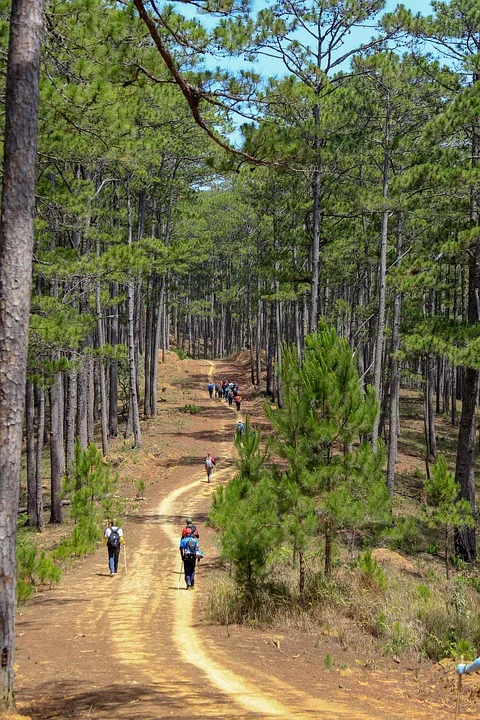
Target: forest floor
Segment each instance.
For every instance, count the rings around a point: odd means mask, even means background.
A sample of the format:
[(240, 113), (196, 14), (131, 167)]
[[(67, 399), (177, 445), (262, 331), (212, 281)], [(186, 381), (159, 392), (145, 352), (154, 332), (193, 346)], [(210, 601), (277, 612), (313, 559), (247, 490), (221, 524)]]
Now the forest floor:
[[(18, 712), (35, 720), (76, 718), (138, 720), (173, 718), (298, 718), (353, 719), (452, 718), (455, 710), (456, 676), (452, 665), (402, 661), (360, 653), (308, 628), (303, 632), (296, 627), (270, 628), (214, 625), (208, 621), (206, 586), (220, 564), (213, 532), (205, 524), (212, 493), (232, 476), (234, 454), (233, 437), (237, 414), (222, 402), (208, 399), (207, 379), (237, 379), (247, 399), (243, 409), (260, 421), (262, 401), (249, 402), (247, 364), (241, 361), (181, 361), (173, 352), (159, 370), (159, 415), (143, 423), (143, 450), (133, 451), (122, 439), (112, 443), (110, 457), (122, 476), (122, 492), (132, 495), (124, 525), (127, 564), (122, 550), (120, 573), (109, 577), (106, 548), (75, 563), (57, 587), (40, 592), (17, 618), (16, 679)], [(185, 591), (177, 542), (186, 516), (196, 520), (205, 557), (199, 567), (195, 593)], [(202, 461), (209, 451), (219, 460), (213, 482), (207, 485)], [(462, 700), (462, 717), (478, 717), (478, 696), (471, 693)], [(197, 416), (180, 411), (189, 402), (203, 408)], [(145, 499), (135, 499), (135, 488), (142, 479), (146, 486)], [(334, 655), (336, 662), (327, 670), (324, 655)]]

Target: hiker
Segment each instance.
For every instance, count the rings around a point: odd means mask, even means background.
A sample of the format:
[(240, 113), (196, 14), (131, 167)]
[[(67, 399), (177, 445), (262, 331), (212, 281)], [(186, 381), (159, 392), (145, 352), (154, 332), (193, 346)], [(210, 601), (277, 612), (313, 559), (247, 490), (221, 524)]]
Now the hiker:
[(239, 412), (241, 407), (242, 397), (239, 395), (238, 394), (235, 398), (235, 403), (237, 412)]
[(462, 663), (457, 665), (456, 670), (459, 675), (463, 675), (464, 673), (469, 674), (473, 672), (477, 672), (480, 671), (480, 657), (476, 657), (478, 658), (469, 664), (464, 664)]
[(182, 530), (181, 538), (191, 537), (192, 536), (197, 539), (199, 538), (199, 533), (191, 518), (187, 518), (185, 522), (186, 522), (186, 526)]
[(203, 555), (199, 548), (198, 539), (190, 535), (186, 537), (181, 538), (179, 546), (180, 553), (184, 566), (184, 573), (187, 590), (193, 590), (195, 582), (195, 571), (197, 559), (199, 562)]
[(205, 461), (205, 465), (207, 476), (207, 483), (210, 483), (211, 477), (213, 473), (213, 471), (216, 466), (216, 462), (214, 458), (212, 457), (210, 453), (208, 453)]
[(229, 389), (227, 393), (227, 397), (229, 406), (232, 407), (233, 399), (233, 393), (231, 389)]
[(118, 563), (121, 545), (124, 543), (123, 530), (114, 523), (111, 523), (106, 529), (104, 535), (104, 542), (106, 543), (108, 552), (108, 562), (111, 577), (117, 574), (118, 568)]
[(220, 385), (217, 383), (216, 383), (214, 388), (215, 394), (215, 399), (219, 399), (221, 396), (221, 392)]
[(208, 390), (210, 399), (212, 399), (213, 396), (214, 384), (210, 382), (208, 385)]
[(241, 437), (245, 429), (244, 424), (242, 421), (238, 421), (238, 422), (236, 426), (236, 435), (237, 437)]

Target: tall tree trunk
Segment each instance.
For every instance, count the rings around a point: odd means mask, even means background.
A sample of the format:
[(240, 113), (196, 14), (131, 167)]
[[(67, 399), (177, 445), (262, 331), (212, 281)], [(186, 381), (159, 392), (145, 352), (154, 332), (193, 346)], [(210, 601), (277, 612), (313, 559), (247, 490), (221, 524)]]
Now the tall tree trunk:
[[(478, 391), (478, 371), (467, 367), (464, 373), (462, 385), (462, 411), (459, 428), (455, 477), (460, 486), (460, 495), (470, 503), (473, 513), (475, 513), (475, 471), (476, 449), (476, 418), (475, 414)], [(478, 324), (480, 320), (478, 301), (480, 290), (480, 240), (470, 249), (469, 253), (468, 298), (468, 321), (471, 326)], [(456, 556), (466, 561), (471, 561), (476, 558), (476, 538), (475, 527), (471, 528), (455, 528), (454, 539)], [(471, 200), (470, 219), (472, 227), (479, 227), (478, 186), (474, 186), (471, 190)], [(477, 168), (479, 159), (479, 145), (478, 128), (475, 124), (473, 129), (472, 144), (472, 166)], [(475, 83), (479, 83), (479, 78), (475, 73), (474, 78)]]
[(36, 495), (37, 507), (36, 511), (37, 523), (37, 531), (42, 532), (44, 525), (43, 492), (42, 473), (42, 465), (44, 441), (45, 423), (45, 391), (42, 389), (37, 389), (37, 418), (38, 416), (37, 433), (36, 460)]
[(37, 527), (36, 475), (35, 474), (35, 444), (34, 440), (35, 432), (35, 394), (33, 380), (27, 380), (26, 389), (26, 450), (27, 472), (27, 504), (28, 524), (33, 527)]
[[(134, 442), (136, 448), (141, 448), (141, 433), (138, 404), (137, 387), (137, 378), (135, 356), (134, 313), (134, 303), (135, 287), (133, 278), (129, 278), (127, 289), (128, 315), (128, 346), (129, 368), (130, 394), (130, 404), (133, 428)], [(128, 180), (127, 189), (128, 233), (128, 245), (132, 244), (133, 235), (130, 192), (130, 185)]]
[[(110, 437), (116, 437), (118, 434), (118, 361), (112, 360), (110, 364), (109, 383), (109, 433)], [(115, 305), (111, 311), (110, 337), (111, 337), (110, 343), (114, 348), (118, 343), (118, 328), (119, 324), (118, 305)], [(112, 285), (111, 292), (111, 297), (115, 297), (117, 293), (116, 285)]]
[(316, 155), (316, 160), (312, 175), (313, 215), (312, 241), (311, 258), (312, 276), (310, 306), (310, 332), (316, 332), (318, 323), (318, 305), (319, 283), (320, 245), (321, 196), (321, 161), (320, 138), (320, 106), (318, 102), (313, 106), (314, 130), (315, 128), (314, 144), (314, 151)]
[(23, 415), (24, 411), (32, 266), (33, 224), (35, 205), (35, 163), (37, 146), (39, 73), (43, 22), (43, 0), (12, 0), (5, 102), (6, 116), (4, 145), (2, 200), (0, 226), (0, 517), (0, 712), (14, 708), (14, 624), (16, 596), (16, 525), (20, 483)]
[(77, 429), (80, 446), (84, 449), (88, 446), (88, 431), (87, 420), (88, 398), (88, 378), (86, 366), (86, 357), (83, 355), (81, 367), (78, 373), (77, 380)]
[[(108, 402), (106, 384), (105, 367), (101, 355), (98, 360), (98, 367), (100, 388), (101, 404), (101, 425), (102, 451), (104, 458), (108, 453)], [(100, 284), (97, 282), (96, 291), (96, 301), (97, 329), (98, 347), (101, 353), (105, 344), (104, 327), (104, 322), (102, 316), (101, 303)], [(97, 253), (100, 257), (100, 244), (97, 239)]]
[[(386, 207), (381, 214), (381, 230), (378, 275), (378, 291), (379, 303), (377, 323), (377, 329), (374, 354), (374, 386), (379, 405), (372, 433), (372, 451), (377, 452), (378, 433), (380, 418), (380, 412), (382, 372), (382, 366), (384, 343), (385, 321), (386, 291), (386, 267), (389, 215), (389, 211)], [(382, 196), (386, 202), (388, 195), (390, 158), (389, 154), (390, 140), (390, 112), (387, 108), (385, 121)]]
[(77, 381), (78, 373), (75, 368), (68, 374), (67, 389), (66, 427), (66, 469), (67, 475), (70, 474), (74, 463), (75, 451), (75, 422), (77, 410), (77, 392), (78, 394)]
[[(399, 290), (395, 288), (392, 325), (392, 352), (390, 382), (390, 401), (389, 446), (387, 472), (387, 485), (391, 498), (394, 494), (395, 474), (395, 468), (397, 457), (399, 426), (398, 420), (399, 416), (399, 390), (398, 361), (396, 354), (399, 348), (400, 332), (401, 299), (401, 294)], [(403, 212), (398, 216), (397, 243), (397, 261), (400, 261), (403, 243)]]
[(61, 492), (62, 482), (65, 472), (65, 467), (63, 421), (63, 404), (62, 377), (61, 373), (55, 373), (53, 383), (50, 389), (50, 447), (51, 469), (51, 503), (50, 522), (55, 524), (62, 522), (62, 515)]

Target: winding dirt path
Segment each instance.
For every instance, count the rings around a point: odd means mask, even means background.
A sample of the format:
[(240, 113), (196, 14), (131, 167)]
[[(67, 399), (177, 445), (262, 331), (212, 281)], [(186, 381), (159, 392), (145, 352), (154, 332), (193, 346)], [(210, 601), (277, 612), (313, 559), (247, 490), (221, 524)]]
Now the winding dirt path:
[[(185, 592), (178, 546), (179, 533), (186, 515), (194, 516), (202, 537), (207, 533), (201, 523), (209, 508), (212, 491), (232, 472), (224, 462), (212, 484), (206, 484), (201, 460), (205, 455), (205, 435), (213, 437), (207, 448), (218, 457), (228, 458), (232, 453), (232, 429), (238, 417), (207, 398), (199, 400), (207, 412), (195, 420), (186, 442), (191, 454), (180, 464), (170, 468), (162, 484), (152, 489), (145, 512), (125, 525), (128, 572), (109, 578), (105, 548), (80, 563), (54, 590), (41, 594), (18, 620), (17, 689), (20, 710), (36, 720), (54, 718), (90, 718), (94, 720), (148, 720), (168, 718), (235, 718), (246, 720), (276, 718), (305, 720), (310, 718), (374, 720), (405, 718), (405, 698), (395, 696), (395, 685), (389, 678), (372, 692), (345, 693), (338, 681), (321, 685), (313, 678), (291, 675), (291, 683), (257, 659), (240, 654), (240, 646), (221, 647), (200, 620), (199, 599), (202, 588), (202, 576), (208, 569), (208, 560), (200, 565), (196, 592)], [(214, 369), (212, 362), (198, 362), (195, 379), (199, 392)], [(410, 702), (409, 718), (432, 718), (432, 709)], [(440, 720), (449, 716), (436, 708), (435, 716)]]

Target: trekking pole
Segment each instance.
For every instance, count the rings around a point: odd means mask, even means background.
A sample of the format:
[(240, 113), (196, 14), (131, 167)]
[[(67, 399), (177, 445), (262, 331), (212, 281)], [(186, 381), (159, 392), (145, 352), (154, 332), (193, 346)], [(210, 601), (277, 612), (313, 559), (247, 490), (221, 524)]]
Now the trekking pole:
[(455, 720), (458, 720), (459, 717), (460, 701), (462, 682), (462, 675), (458, 675), (457, 686), (457, 690), (456, 705), (455, 716)]
[(181, 564), (180, 566), (178, 583), (177, 587), (177, 591), (179, 591), (180, 587), (180, 583), (182, 574), (182, 568), (183, 562), (181, 559)]
[(126, 545), (125, 543), (123, 544), (124, 550), (124, 560), (125, 574), (127, 574), (127, 558), (126, 549)]

